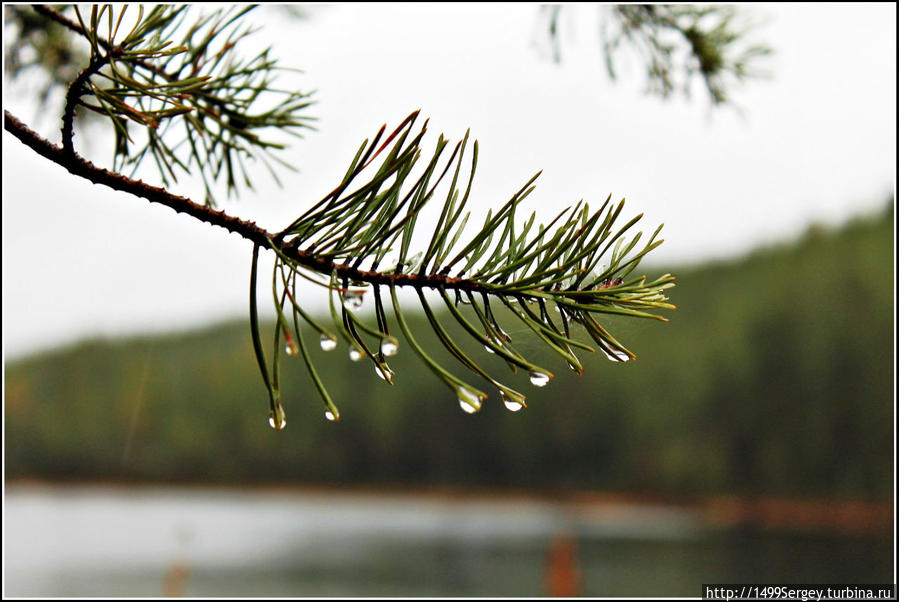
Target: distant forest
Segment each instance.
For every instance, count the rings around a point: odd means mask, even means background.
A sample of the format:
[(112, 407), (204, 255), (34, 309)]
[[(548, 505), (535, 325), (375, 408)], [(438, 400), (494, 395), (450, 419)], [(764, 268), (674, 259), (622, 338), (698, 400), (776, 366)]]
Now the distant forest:
[[(607, 490), (684, 497), (715, 493), (822, 496), (891, 501), (894, 469), (894, 211), (893, 203), (877, 218), (858, 219), (838, 229), (812, 227), (796, 242), (760, 250), (738, 260), (699, 266), (644, 269), (650, 278), (670, 271), (678, 276), (669, 323), (628, 319), (609, 321), (615, 334), (639, 359), (622, 364), (607, 361), (600, 353), (582, 355), (585, 373), (578, 377), (556, 358), (542, 357), (557, 376), (540, 390), (529, 385), (526, 374), (508, 374), (507, 383), (527, 394), (528, 408), (511, 414), (494, 395), (475, 416), (461, 412), (455, 394), (425, 370), (400, 339), (400, 353), (389, 362), (396, 372), (393, 388), (378, 378), (369, 363), (349, 361), (345, 345), (325, 354), (309, 334), (316, 364), (342, 414), (339, 424), (326, 421), (322, 404), (298, 358), (285, 358), (282, 375), (288, 426), (282, 433), (268, 428), (268, 398), (258, 373), (246, 320), (175, 336), (88, 342), (5, 366), (5, 454), (7, 479), (23, 478), (223, 483), (298, 482), (327, 484), (454, 485)], [(469, 349), (480, 361), (503, 371), (506, 365), (483, 350)], [(431, 328), (414, 328), (431, 350), (440, 346), (426, 338)]]

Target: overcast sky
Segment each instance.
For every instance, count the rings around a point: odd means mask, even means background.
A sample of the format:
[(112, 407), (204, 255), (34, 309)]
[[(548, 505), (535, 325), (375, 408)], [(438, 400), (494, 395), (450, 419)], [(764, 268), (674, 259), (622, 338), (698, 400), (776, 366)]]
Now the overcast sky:
[[(734, 90), (740, 110), (712, 109), (699, 86), (690, 100), (642, 95), (645, 74), (634, 62), (622, 61), (618, 82), (607, 79), (597, 36), (598, 7), (578, 4), (563, 11), (562, 63), (552, 62), (535, 5), (345, 5), (313, 8), (309, 19), (295, 20), (267, 8), (249, 17), (265, 27), (256, 39), (272, 46), (284, 65), (304, 69), (298, 85), (316, 90), (318, 127), (286, 155), (302, 172), (284, 178), (284, 190), (269, 184), (266, 172), (258, 176), (259, 192), (222, 205), (228, 211), (278, 231), (334, 186), (363, 139), (419, 108), (430, 119), (428, 147), (441, 132), (457, 141), (469, 127), (481, 146), (474, 195), (478, 215), (503, 202), (538, 170), (544, 171), (526, 205), (547, 216), (582, 198), (598, 205), (609, 195), (628, 198), (627, 215), (644, 212), (644, 231), (664, 222), (663, 243), (648, 268), (738, 256), (757, 246), (795, 237), (811, 222), (838, 223), (853, 215), (880, 210), (895, 187), (896, 135), (896, 4), (850, 4), (745, 5), (742, 9), (762, 23), (756, 35), (776, 50), (763, 64), (772, 76)], [(226, 318), (246, 317), (250, 245), (243, 240), (162, 207), (79, 180), (40, 157), (3, 132), (3, 334), (6, 359), (88, 337), (196, 328)], [(57, 142), (59, 126), (50, 119), (36, 119), (33, 101), (9, 93), (4, 85), (4, 107)], [(102, 134), (78, 137), (76, 147), (96, 163), (108, 165), (111, 149)], [(197, 188), (186, 180), (174, 191), (194, 195)]]

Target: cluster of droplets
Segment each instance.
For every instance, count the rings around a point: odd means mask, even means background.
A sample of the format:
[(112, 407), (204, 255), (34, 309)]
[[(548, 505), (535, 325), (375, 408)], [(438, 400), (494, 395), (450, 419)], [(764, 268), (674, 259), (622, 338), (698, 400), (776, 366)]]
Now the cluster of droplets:
[[(481, 410), (483, 398), (475, 393), (463, 387), (458, 387), (457, 393), (460, 406), (463, 411), (469, 414), (473, 414)], [(516, 412), (525, 407), (524, 396), (511, 391), (504, 390), (500, 390), (500, 396), (504, 405), (509, 411)]]
[[(468, 389), (460, 386), (456, 389), (461, 410), (469, 414), (474, 414), (481, 410), (483, 397)], [(506, 409), (516, 413), (526, 406), (522, 395), (501, 389), (500, 396)], [(355, 311), (362, 307), (364, 291), (348, 290), (343, 295), (343, 304), (346, 309)], [(270, 413), (269, 424), (273, 429), (282, 430), (286, 425), (286, 418), (280, 404)], [(398, 342), (393, 337), (387, 336), (380, 343), (380, 354), (386, 357), (395, 356), (398, 351)], [(528, 373), (531, 384), (538, 387), (545, 387), (552, 378), (549, 374), (535, 370)], [(616, 349), (607, 349), (600, 347), (610, 361), (625, 362), (632, 358), (629, 353)], [(375, 374), (389, 383), (395, 374), (385, 362), (375, 364)], [(337, 339), (330, 335), (322, 334), (320, 338), (320, 346), (323, 351), (330, 351), (336, 348), (338, 343)], [(296, 356), (299, 351), (298, 345), (288, 332), (285, 332), (286, 338), (285, 352), (291, 356)], [(362, 361), (366, 354), (354, 344), (349, 351), (349, 358), (354, 362)], [(334, 422), (339, 421), (339, 415), (328, 408), (325, 412), (325, 419)], [(581, 367), (568, 361), (568, 366), (573, 372), (582, 373)], [(497, 346), (503, 345), (500, 341), (491, 337), (490, 342)], [(486, 351), (492, 354), (496, 353), (489, 345), (485, 345)], [(500, 328), (500, 336), (509, 337)], [(461, 298), (461, 302), (466, 304), (467, 299)]]
[[(483, 399), (475, 393), (463, 387), (458, 387), (456, 390), (460, 406), (463, 411), (470, 414), (480, 411)], [(512, 412), (517, 412), (526, 407), (524, 400), (524, 396), (513, 391), (502, 388), (500, 391), (500, 397), (506, 409)], [(552, 377), (550, 374), (536, 370), (533, 370), (528, 374), (531, 384), (538, 387), (543, 387), (547, 385)], [(497, 345), (501, 344), (495, 338), (490, 341)], [(493, 354), (493, 350), (488, 346), (484, 347)], [(573, 370), (577, 370), (576, 366), (569, 364)]]

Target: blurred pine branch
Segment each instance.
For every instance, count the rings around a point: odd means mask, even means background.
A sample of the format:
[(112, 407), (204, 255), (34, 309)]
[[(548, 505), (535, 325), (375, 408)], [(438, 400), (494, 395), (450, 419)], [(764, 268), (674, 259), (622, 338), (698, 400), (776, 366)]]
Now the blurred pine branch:
[[(694, 79), (697, 75), (703, 83), (713, 106), (733, 105), (731, 89), (747, 80), (767, 76), (766, 72), (759, 67), (760, 60), (774, 51), (767, 44), (751, 41), (759, 25), (748, 20), (745, 7), (726, 5), (662, 4), (616, 4), (601, 7), (599, 22), (600, 35), (607, 72), (612, 80), (617, 78), (616, 59), (625, 47), (635, 53), (646, 67), (646, 92), (666, 99), (678, 91), (689, 97)], [(542, 5), (541, 14), (556, 62), (561, 62), (562, 18), (564, 5)]]

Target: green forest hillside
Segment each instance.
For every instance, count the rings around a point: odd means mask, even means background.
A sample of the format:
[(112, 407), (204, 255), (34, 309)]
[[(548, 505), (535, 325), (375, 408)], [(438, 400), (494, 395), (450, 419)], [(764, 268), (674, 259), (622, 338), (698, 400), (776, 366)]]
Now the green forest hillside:
[[(180, 336), (92, 342), (7, 365), (5, 391), (6, 478), (243, 482), (277, 481), (368, 484), (429, 484), (598, 489), (681, 496), (726, 492), (890, 500), (893, 486), (894, 364), (893, 204), (877, 219), (858, 220), (837, 231), (812, 229), (797, 243), (759, 251), (741, 260), (691, 268), (650, 270), (649, 277), (670, 271), (679, 277), (669, 296), (679, 309), (665, 313), (671, 323), (627, 320), (611, 323), (613, 334), (639, 356), (637, 361), (617, 365), (596, 354), (581, 357), (586, 371), (579, 377), (553, 358), (543, 358), (557, 376), (544, 388), (531, 387), (525, 374), (508, 374), (507, 383), (527, 394), (528, 409), (511, 414), (494, 395), (475, 416), (460, 411), (455, 395), (425, 369), (405, 345), (391, 362), (396, 374), (393, 388), (378, 378), (369, 363), (348, 361), (345, 345), (327, 354), (315, 348), (315, 362), (341, 412), (341, 422), (331, 424), (299, 358), (285, 358), (282, 376), (288, 427), (279, 433), (267, 427), (268, 399), (256, 366), (246, 320)], [(477, 357), (501, 375), (502, 362), (483, 351)], [(510, 331), (520, 349), (527, 351), (527, 333)], [(428, 326), (414, 328), (427, 343)]]

